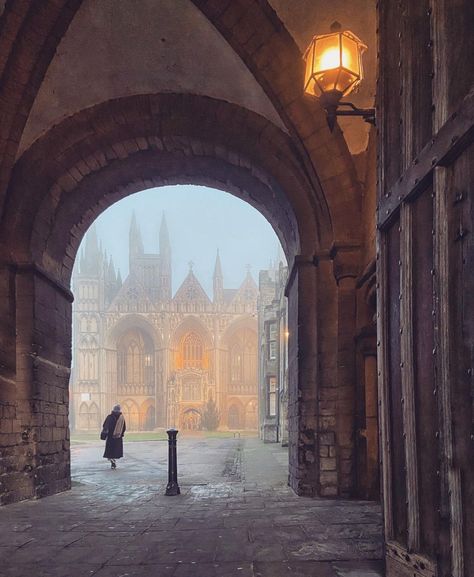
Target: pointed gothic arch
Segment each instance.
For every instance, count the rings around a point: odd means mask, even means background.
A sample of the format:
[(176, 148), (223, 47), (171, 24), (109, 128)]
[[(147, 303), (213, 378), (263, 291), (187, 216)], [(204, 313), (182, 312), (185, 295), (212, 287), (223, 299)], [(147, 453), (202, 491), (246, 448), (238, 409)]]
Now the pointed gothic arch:
[(138, 404), (134, 400), (129, 398), (121, 403), (121, 408), (126, 422), (126, 426), (128, 431), (140, 431), (140, 412)]
[(90, 403), (86, 402), (81, 402), (79, 409), (78, 418), (77, 429), (81, 431), (98, 431), (100, 428), (100, 419), (99, 408), (95, 402)]
[(239, 401), (232, 401), (228, 408), (227, 415), (227, 425), (230, 430), (238, 430), (243, 429), (243, 421), (242, 417), (243, 409)]

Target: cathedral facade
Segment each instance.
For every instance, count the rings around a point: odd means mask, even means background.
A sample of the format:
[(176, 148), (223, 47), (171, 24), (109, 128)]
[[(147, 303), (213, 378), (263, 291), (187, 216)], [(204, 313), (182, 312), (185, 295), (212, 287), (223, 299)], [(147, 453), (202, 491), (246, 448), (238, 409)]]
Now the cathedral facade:
[(133, 215), (129, 235), (129, 275), (123, 282), (113, 263), (101, 248), (94, 227), (88, 234), (73, 280), (75, 299), (73, 314), (73, 367), (71, 381), (71, 428), (76, 431), (98, 430), (104, 417), (115, 402), (121, 404), (129, 430), (141, 431), (164, 427), (175, 427), (181, 430), (198, 430), (205, 427), (206, 411), (218, 411), (220, 430), (256, 430), (258, 414), (257, 399), (257, 287), (249, 271), (238, 289), (225, 289), (220, 258), (217, 253), (213, 278), (213, 300), (208, 296), (195, 275), (191, 263), (186, 278), (173, 296), (172, 291), (172, 255), (166, 220), (162, 219), (159, 238), (160, 254), (145, 254), (139, 226)]

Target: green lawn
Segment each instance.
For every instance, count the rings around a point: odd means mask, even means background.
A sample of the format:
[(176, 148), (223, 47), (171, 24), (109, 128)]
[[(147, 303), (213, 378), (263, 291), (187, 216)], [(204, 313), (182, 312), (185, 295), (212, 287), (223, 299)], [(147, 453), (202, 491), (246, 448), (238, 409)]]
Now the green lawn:
[[(165, 432), (131, 432), (126, 434), (126, 438), (127, 442), (134, 441), (162, 441), (167, 440), (167, 436)], [(71, 436), (71, 444), (85, 443), (89, 443), (92, 441), (100, 441), (100, 437), (99, 433), (72, 433)]]
[[(160, 431), (158, 432), (126, 432), (125, 437), (127, 442), (142, 441), (164, 441), (168, 439), (167, 435), (165, 431)], [(191, 437), (212, 438), (234, 438), (234, 433), (230, 431), (192, 431), (194, 432), (179, 433), (178, 438), (181, 436)], [(100, 442), (99, 433), (73, 433), (71, 436), (71, 444), (75, 444), (88, 443), (96, 441)], [(257, 434), (253, 432), (240, 432), (240, 437), (250, 436), (254, 437)]]

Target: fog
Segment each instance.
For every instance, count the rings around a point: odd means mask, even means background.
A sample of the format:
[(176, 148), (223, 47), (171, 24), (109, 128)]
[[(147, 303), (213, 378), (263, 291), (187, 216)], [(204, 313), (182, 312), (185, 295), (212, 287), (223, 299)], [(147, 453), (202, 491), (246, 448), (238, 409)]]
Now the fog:
[[(106, 210), (94, 223), (101, 246), (111, 255), (124, 280), (128, 274), (129, 231), (131, 218), (134, 212), (142, 235), (145, 253), (159, 253), (158, 235), (163, 212), (166, 218), (172, 253), (173, 295), (179, 287), (189, 271), (189, 263), (193, 262), (193, 271), (210, 297), (212, 297), (212, 279), (217, 249), (219, 249), (225, 288), (236, 288), (241, 284), (250, 265), (250, 271), (257, 284), (259, 270), (268, 268), (271, 262), (276, 263), (285, 258), (276, 235), (268, 221), (252, 206), (229, 194), (213, 189), (200, 186), (181, 185), (150, 189), (127, 197)], [(78, 256), (82, 253), (83, 239)]]

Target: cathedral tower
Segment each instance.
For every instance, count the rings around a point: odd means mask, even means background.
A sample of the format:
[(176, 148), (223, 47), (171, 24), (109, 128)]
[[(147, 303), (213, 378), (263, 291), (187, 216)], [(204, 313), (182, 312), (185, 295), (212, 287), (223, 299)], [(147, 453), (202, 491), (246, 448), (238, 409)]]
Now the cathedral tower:
[(130, 273), (134, 273), (137, 263), (138, 258), (144, 255), (144, 250), (143, 243), (140, 230), (138, 226), (135, 213), (133, 212), (129, 232), (129, 269)]
[(159, 244), (161, 264), (160, 271), (160, 299), (163, 301), (167, 301), (171, 300), (172, 293), (171, 260), (171, 248), (168, 229), (165, 215), (163, 212), (159, 234)]

